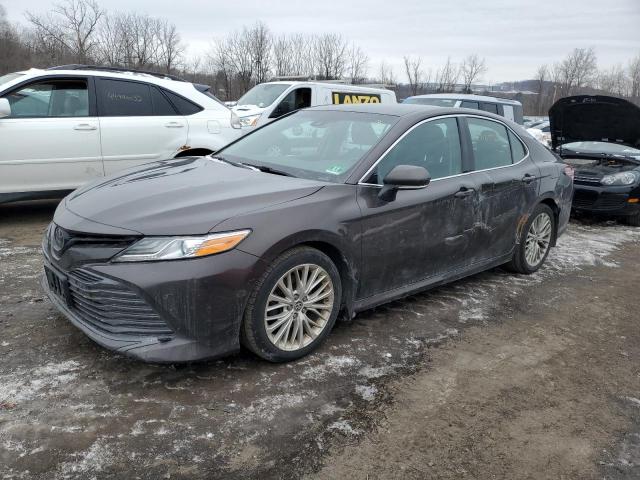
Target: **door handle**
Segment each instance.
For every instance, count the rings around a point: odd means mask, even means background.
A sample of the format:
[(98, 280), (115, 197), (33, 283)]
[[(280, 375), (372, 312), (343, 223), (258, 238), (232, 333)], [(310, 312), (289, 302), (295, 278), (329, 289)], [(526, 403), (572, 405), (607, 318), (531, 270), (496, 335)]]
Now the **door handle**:
[(169, 122), (165, 124), (166, 129), (167, 128), (183, 128), (184, 126), (182, 123), (178, 122)]
[(97, 130), (97, 126), (91, 124), (83, 123), (84, 124), (79, 124), (74, 127), (74, 130), (83, 131), (92, 131)]
[(537, 178), (536, 176), (528, 174), (525, 174), (523, 178), (521, 179), (522, 181), (523, 182), (528, 184), (536, 180)]
[(474, 189), (472, 188), (463, 187), (453, 195), (457, 198), (464, 198), (470, 196), (474, 193)]

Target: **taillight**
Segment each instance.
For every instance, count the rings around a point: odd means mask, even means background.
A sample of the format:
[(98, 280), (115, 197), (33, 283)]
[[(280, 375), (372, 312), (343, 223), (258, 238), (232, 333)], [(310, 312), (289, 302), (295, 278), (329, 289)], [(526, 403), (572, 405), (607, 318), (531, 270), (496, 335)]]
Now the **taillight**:
[(575, 172), (574, 168), (568, 165), (565, 165), (564, 168), (564, 174), (571, 178), (573, 181), (575, 173)]

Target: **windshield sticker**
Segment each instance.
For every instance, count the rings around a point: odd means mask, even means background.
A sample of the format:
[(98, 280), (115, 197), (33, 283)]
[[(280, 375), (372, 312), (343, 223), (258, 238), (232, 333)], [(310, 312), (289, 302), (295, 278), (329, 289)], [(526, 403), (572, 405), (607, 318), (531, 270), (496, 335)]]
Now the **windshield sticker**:
[(376, 94), (360, 94), (344, 92), (332, 92), (332, 98), (333, 104), (349, 104), (372, 103), (381, 103), (381, 99), (380, 95)]
[(340, 175), (344, 170), (343, 166), (339, 165), (335, 165), (325, 170), (325, 172), (331, 174), (336, 175)]

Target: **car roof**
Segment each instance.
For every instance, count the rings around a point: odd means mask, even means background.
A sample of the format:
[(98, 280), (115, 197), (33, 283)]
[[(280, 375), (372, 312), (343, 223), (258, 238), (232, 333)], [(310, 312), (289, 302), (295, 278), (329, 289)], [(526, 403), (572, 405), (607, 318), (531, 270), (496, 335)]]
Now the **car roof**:
[(264, 82), (258, 85), (269, 84), (280, 84), (294, 86), (323, 86), (332, 88), (336, 90), (341, 89), (359, 91), (381, 92), (394, 93), (390, 90), (385, 88), (379, 88), (368, 86), (364, 86), (334, 82), (311, 81), (289, 80), (280, 80), (276, 81)]
[(430, 106), (415, 104), (385, 103), (367, 104), (361, 103), (359, 104), (321, 105), (306, 109), (308, 110), (344, 111), (362, 113), (372, 113), (396, 116), (404, 116), (416, 113), (436, 113), (440, 112), (447, 113), (451, 112), (455, 113), (459, 113), (460, 109)]
[(173, 87), (178, 84), (194, 85), (191, 82), (174, 80), (167, 77), (161, 77), (151, 74), (133, 71), (112, 71), (105, 68), (105, 70), (95, 69), (39, 69), (33, 68), (25, 71), (16, 72), (30, 77), (47, 76), (88, 76), (105, 77), (128, 80), (139, 80), (144, 82)]
[(450, 93), (448, 94), (428, 94), (412, 96), (407, 98), (428, 98), (445, 99), (466, 100), (470, 100), (499, 103), (517, 105), (522, 105), (519, 101), (508, 99), (496, 97), (479, 95), (473, 94), (464, 94)]

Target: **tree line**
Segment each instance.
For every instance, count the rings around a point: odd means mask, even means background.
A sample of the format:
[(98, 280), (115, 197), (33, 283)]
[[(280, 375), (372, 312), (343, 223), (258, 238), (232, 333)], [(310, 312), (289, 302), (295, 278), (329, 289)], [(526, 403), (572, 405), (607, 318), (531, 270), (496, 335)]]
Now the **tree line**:
[[(181, 75), (192, 81), (210, 84), (221, 100), (235, 100), (255, 84), (274, 78), (295, 77), (323, 80), (343, 79), (356, 84), (371, 83), (384, 85), (395, 89), (399, 97), (424, 93), (471, 92), (487, 72), (486, 60), (474, 53), (457, 62), (450, 57), (439, 67), (429, 66), (420, 56), (404, 56), (402, 73), (407, 81), (399, 82), (394, 68), (385, 60), (376, 62), (377, 68), (372, 68), (372, 61), (363, 48), (338, 33), (308, 34), (303, 33), (275, 34), (264, 22), (257, 22), (213, 41), (208, 51), (202, 55), (189, 58), (186, 47), (176, 26), (167, 20), (140, 13), (105, 11), (96, 0), (61, 0), (47, 13), (25, 12), (25, 23), (15, 25), (8, 22), (5, 10), (0, 3), (0, 74), (27, 68), (76, 63), (115, 66)], [(519, 96), (528, 114), (545, 114), (552, 103), (560, 97), (581, 93), (606, 93), (640, 100), (640, 53), (625, 65), (617, 65), (608, 69), (599, 69), (594, 48), (577, 48), (559, 63), (541, 65), (527, 84), (536, 95)]]

